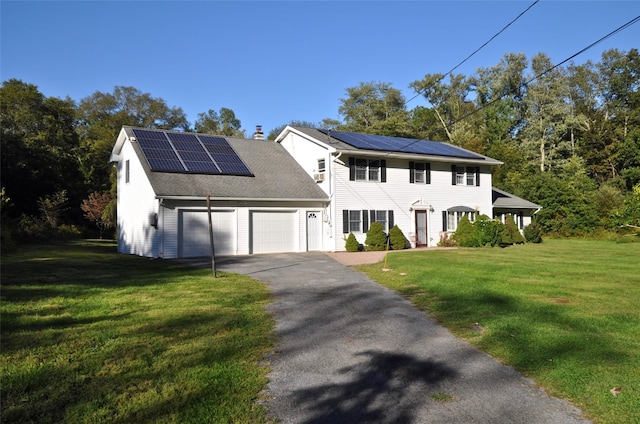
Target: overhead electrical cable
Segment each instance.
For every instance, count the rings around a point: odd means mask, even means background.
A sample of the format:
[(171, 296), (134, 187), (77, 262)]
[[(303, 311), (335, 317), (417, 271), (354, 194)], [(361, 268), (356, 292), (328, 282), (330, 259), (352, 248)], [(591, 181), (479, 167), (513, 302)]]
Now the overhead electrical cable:
[[(640, 21), (640, 16), (637, 16), (589, 45), (550, 68), (539, 74), (527, 81), (520, 84), (518, 88), (526, 87), (527, 85), (581, 54), (592, 48), (603, 41), (620, 32), (634, 24)], [(506, 92), (495, 99), (454, 121), (453, 125), (458, 123), (500, 100), (510, 92)], [(403, 147), (404, 149), (422, 140), (416, 140)]]
[[(455, 66), (441, 77), (438, 82), (446, 76), (450, 74), (463, 64), (469, 59), (490, 43), (492, 41), (514, 23), (527, 12), (536, 4), (541, 0), (536, 0), (532, 3), (528, 7), (512, 20), (498, 32), (492, 36), (492, 37), (473, 52)], [(405, 102), (405, 105), (416, 98), (422, 94), (424, 90), (420, 90), (415, 96)]]
[[(555, 65), (535, 76), (529, 80), (522, 83), (518, 86), (518, 89), (523, 88), (538, 79), (581, 54), (592, 48), (603, 41), (620, 32), (634, 24), (640, 21), (640, 15), (639, 15), (606, 35), (577, 52)], [(499, 101), (510, 93), (506, 92), (495, 99), (467, 114), (461, 117), (453, 122), (454, 125), (493, 104)]]

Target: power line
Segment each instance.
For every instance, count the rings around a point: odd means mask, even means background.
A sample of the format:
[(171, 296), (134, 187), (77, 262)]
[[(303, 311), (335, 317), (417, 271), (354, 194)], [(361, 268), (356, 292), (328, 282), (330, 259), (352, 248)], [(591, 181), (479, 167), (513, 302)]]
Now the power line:
[[(640, 21), (640, 15), (639, 15), (611, 32), (572, 55), (555, 65), (535, 76), (529, 80), (522, 83), (518, 86), (518, 89), (525, 87), (536, 80), (583, 53), (605, 40), (629, 27), (634, 24)], [(471, 116), (489, 106), (499, 101), (506, 96), (510, 92), (506, 92), (495, 99), (465, 115), (454, 121), (453, 124), (456, 124)]]
[[(498, 32), (494, 35), (487, 41), (478, 48), (455, 66), (435, 82), (441, 81), (444, 77), (450, 74), (487, 45), (514, 23), (527, 12), (536, 4), (541, 0), (536, 0), (532, 3), (528, 7), (512, 20)], [(424, 90), (422, 90), (410, 99), (405, 102), (405, 105), (421, 95)]]

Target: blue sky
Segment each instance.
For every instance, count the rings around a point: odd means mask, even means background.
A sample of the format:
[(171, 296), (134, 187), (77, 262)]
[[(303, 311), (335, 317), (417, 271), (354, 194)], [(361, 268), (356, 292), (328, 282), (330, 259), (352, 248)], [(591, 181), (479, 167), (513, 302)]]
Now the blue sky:
[[(183, 109), (193, 124), (199, 112), (225, 107), (233, 109), (249, 137), (260, 123), (265, 132), (293, 120), (319, 122), (324, 118), (339, 118), (338, 109), (346, 89), (371, 80), (390, 83), (409, 99), (415, 94), (407, 86), (427, 74), (447, 72), (493, 36), (534, 1), (288, 1), (284, 2), (266, 1), (6, 1), (0, 1), (1, 32), (0, 75), (3, 82), (13, 77), (37, 86), (44, 95), (79, 100), (97, 91), (112, 92), (115, 86), (131, 86)], [(495, 66), (506, 53), (524, 53), (529, 59), (543, 51), (557, 64), (640, 14), (640, 1), (567, 1), (541, 0), (514, 24), (455, 71), (470, 76), (477, 68)], [(624, 51), (640, 47), (640, 22), (601, 43), (573, 60), (578, 64), (599, 60), (603, 51), (614, 48)], [(409, 109), (424, 103), (419, 97), (408, 104)]]

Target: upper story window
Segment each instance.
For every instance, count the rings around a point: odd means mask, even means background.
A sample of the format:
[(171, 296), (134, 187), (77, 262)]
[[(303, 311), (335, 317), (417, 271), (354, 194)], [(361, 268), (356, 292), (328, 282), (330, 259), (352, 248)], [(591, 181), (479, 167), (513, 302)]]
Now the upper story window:
[(127, 160), (125, 162), (125, 183), (129, 183), (130, 181), (130, 162), (131, 161)]
[(452, 165), (452, 185), (480, 186), (480, 167), (474, 167), (470, 166), (468, 167)]
[(386, 160), (377, 160), (356, 158), (350, 157), (349, 159), (350, 177), (350, 181), (367, 181), (386, 182)]
[(325, 159), (318, 159), (318, 165), (317, 170), (318, 168), (318, 173), (322, 173), (325, 172)]
[(430, 163), (416, 162), (409, 162), (410, 178), (410, 183), (423, 184), (431, 184), (431, 175)]

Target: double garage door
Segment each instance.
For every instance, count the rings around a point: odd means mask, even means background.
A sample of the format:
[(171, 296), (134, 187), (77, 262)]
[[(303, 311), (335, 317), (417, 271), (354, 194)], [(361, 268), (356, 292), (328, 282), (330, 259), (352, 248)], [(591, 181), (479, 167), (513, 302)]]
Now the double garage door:
[[(292, 252), (297, 251), (296, 212), (270, 211), (250, 211), (249, 248), (249, 253), (263, 253)], [(180, 214), (180, 257), (194, 257), (210, 255), (210, 247), (208, 223), (208, 216), (206, 211), (194, 211), (182, 210)], [(215, 252), (217, 256), (234, 255), (237, 250), (236, 243), (243, 243), (237, 240), (235, 210), (212, 212)]]

